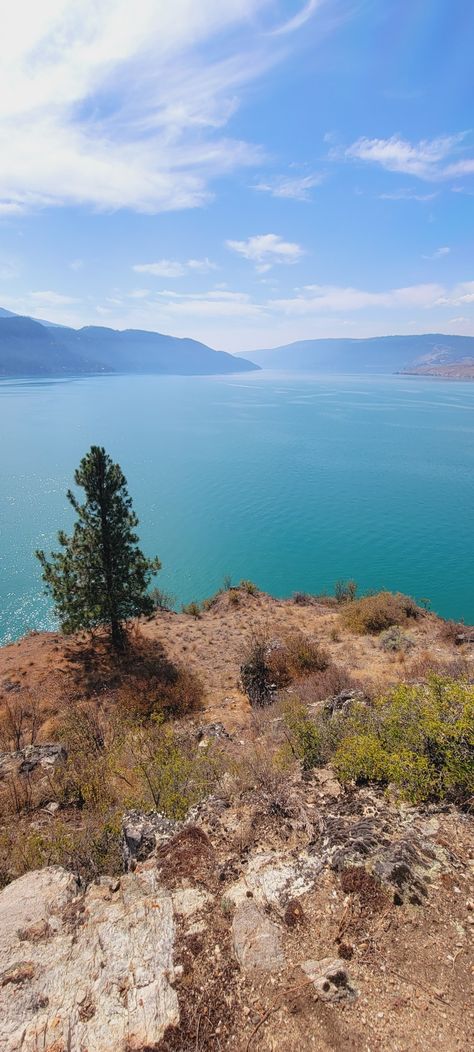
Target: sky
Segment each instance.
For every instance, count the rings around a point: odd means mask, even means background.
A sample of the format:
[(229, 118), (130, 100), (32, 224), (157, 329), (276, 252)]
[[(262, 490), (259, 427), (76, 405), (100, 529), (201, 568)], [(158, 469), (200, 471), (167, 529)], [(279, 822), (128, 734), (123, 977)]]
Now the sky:
[(62, 324), (148, 329), (199, 339), (214, 347), (238, 353), (308, 338), (430, 332), (474, 334), (474, 106), (474, 4), (463, 0), (188, 0), (0, 0), (0, 306)]

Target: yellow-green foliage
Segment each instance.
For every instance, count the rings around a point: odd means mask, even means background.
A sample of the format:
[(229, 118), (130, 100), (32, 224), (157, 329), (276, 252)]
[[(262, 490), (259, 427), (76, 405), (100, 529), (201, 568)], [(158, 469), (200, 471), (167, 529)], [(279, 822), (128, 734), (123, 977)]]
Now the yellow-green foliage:
[(340, 616), (343, 625), (351, 631), (360, 634), (377, 634), (392, 626), (405, 624), (408, 620), (417, 618), (420, 614), (420, 610), (411, 598), (398, 593), (381, 592), (376, 594), (365, 596), (360, 599), (344, 604)]
[(433, 675), (425, 685), (401, 685), (369, 706), (357, 706), (352, 715), (339, 717), (339, 741), (332, 759), (335, 769), (342, 781), (373, 781), (383, 784), (393, 783), (408, 799), (416, 803), (431, 799), (451, 799), (465, 803), (474, 792), (474, 684)]
[[(141, 785), (142, 799), (138, 802), (145, 807), (154, 806), (170, 818), (178, 820), (183, 819), (190, 806), (198, 802), (212, 790), (218, 775), (219, 765), (218, 757), (208, 748), (203, 749), (190, 742), (177, 742), (171, 727), (164, 726), (158, 718), (152, 727), (136, 730), (131, 748), (135, 764), (134, 771)], [(133, 799), (133, 805), (137, 807), (137, 801)]]
[(309, 770), (320, 764), (322, 760), (322, 736), (320, 728), (309, 716), (306, 707), (296, 701), (285, 705), (283, 712), (284, 719), (289, 735), (289, 741), (292, 751), (301, 761), (304, 770)]

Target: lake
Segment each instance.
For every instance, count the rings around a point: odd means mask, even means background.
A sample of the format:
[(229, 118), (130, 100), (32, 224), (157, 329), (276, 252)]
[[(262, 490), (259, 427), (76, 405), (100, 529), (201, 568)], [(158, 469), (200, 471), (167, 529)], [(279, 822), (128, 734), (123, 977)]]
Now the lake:
[(210, 595), (229, 574), (234, 582), (247, 577), (278, 597), (297, 591), (332, 591), (337, 578), (355, 578), (361, 590), (388, 588), (431, 599), (432, 608), (444, 616), (474, 622), (474, 384), (405, 377), (309, 377), (260, 373), (228, 377), (196, 378), (124, 376), (53, 380), (5, 380), (0, 382), (0, 641), (10, 641), (29, 630), (54, 627), (49, 601), (44, 595), (34, 548), (55, 546), (57, 528), (70, 528), (73, 516), (65, 495), (80, 459), (92, 444), (102, 444), (124, 470), (140, 523), (139, 532), (145, 553), (160, 556), (163, 567), (156, 584), (176, 597), (176, 605)]

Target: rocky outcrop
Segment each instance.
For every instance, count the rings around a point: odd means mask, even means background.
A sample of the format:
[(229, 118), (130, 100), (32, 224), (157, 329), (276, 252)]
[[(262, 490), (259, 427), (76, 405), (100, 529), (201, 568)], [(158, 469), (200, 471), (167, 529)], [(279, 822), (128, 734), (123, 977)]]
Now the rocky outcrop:
[(156, 875), (151, 871), (127, 875), (116, 881), (105, 879), (81, 893), (73, 876), (56, 866), (31, 872), (5, 888), (0, 895), (0, 1052), (35, 1052), (39, 1049), (58, 1052), (130, 1052), (155, 1047), (168, 1027), (178, 1021), (177, 999), (172, 985), (174, 928), (171, 896), (157, 884)]
[(11, 752), (0, 752), (0, 780), (10, 776), (29, 775), (35, 772), (46, 773), (65, 761), (67, 757), (66, 749), (59, 743), (45, 743), (26, 746), (19, 750)]

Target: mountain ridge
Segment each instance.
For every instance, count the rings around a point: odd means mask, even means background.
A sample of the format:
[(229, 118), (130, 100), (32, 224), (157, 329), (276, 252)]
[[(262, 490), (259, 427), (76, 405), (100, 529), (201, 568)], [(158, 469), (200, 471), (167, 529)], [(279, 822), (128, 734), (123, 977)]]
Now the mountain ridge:
[(264, 368), (297, 372), (400, 373), (413, 372), (413, 368), (424, 365), (424, 375), (430, 375), (427, 370), (432, 366), (437, 368), (474, 357), (474, 337), (435, 333), (426, 333), (418, 335), (395, 335), (364, 338), (342, 338), (336, 337), (297, 341), (289, 344), (249, 352), (252, 359)]
[(243, 358), (212, 349), (202, 342), (144, 330), (127, 329), (122, 331), (100, 326), (85, 326), (80, 329), (57, 326), (25, 316), (17, 315), (0, 308), (0, 376), (48, 376), (111, 373), (155, 373), (165, 375), (218, 375), (259, 370), (260, 366)]

